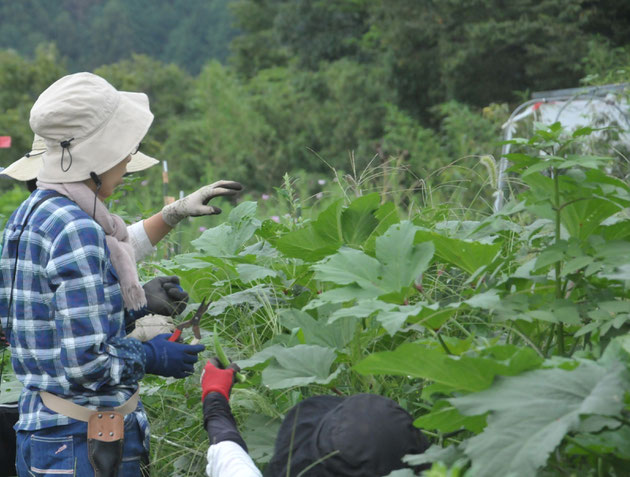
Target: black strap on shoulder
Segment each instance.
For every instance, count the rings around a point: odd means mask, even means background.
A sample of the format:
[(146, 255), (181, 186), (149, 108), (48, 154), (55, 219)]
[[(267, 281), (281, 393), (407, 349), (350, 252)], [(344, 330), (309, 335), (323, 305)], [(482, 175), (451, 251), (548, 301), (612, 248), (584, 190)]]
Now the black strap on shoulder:
[[(22, 235), (25, 229), (25, 227), (34, 211), (43, 203), (48, 200), (55, 197), (64, 196), (56, 191), (49, 191), (52, 192), (41, 198), (31, 207), (24, 221), (19, 235), (17, 240), (16, 251), (12, 275), (11, 288), (7, 313), (7, 328), (5, 334), (0, 321), (0, 335), (5, 335), (6, 344), (8, 345), (10, 341), (11, 323), (11, 314), (13, 298), (13, 294), (17, 272), (17, 265), (19, 254), (19, 246)], [(3, 347), (2, 354), (0, 358), (0, 386), (1, 388), (4, 363), (4, 354), (7, 347)]]
[[(10, 293), (8, 310), (7, 311), (7, 328), (6, 339), (8, 343), (10, 338), (9, 334), (11, 326), (10, 325), (10, 319), (13, 297), (13, 291), (14, 289), (17, 271), (17, 265), (19, 254), (19, 244), (27, 223), (33, 213), (41, 204), (54, 197), (62, 196), (63, 195), (51, 190), (52, 193), (40, 198), (32, 207), (28, 213), (24, 221), (19, 235), (17, 240), (16, 251), (12, 275), (11, 289)], [(0, 333), (3, 333), (1, 322), (0, 323)]]

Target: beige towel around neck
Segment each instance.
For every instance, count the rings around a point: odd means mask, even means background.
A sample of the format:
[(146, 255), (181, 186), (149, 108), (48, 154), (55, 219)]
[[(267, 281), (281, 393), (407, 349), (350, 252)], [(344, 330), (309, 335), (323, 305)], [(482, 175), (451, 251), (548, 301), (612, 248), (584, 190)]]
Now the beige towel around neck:
[[(106, 235), (106, 242), (109, 249), (111, 262), (119, 278), (124, 305), (127, 310), (138, 310), (147, 305), (145, 293), (139, 282), (134, 251), (130, 241), (126, 226), (122, 218), (109, 212), (101, 200), (97, 198), (94, 217), (95, 221), (102, 227)], [(76, 203), (83, 211), (92, 216), (94, 209), (95, 193), (85, 184), (81, 182), (63, 183), (48, 183), (37, 181), (37, 187), (46, 190), (52, 190), (64, 195)]]

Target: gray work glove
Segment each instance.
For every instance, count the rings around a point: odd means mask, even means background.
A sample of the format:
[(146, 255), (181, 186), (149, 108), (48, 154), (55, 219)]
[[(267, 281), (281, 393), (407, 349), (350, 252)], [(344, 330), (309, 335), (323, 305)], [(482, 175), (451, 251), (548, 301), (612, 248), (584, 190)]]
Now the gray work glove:
[(168, 276), (166, 277), (157, 277), (149, 281), (143, 287), (147, 301), (147, 307), (150, 312), (158, 315), (171, 316), (182, 313), (185, 308), (189, 298), (188, 293), (183, 290), (179, 284), (179, 278), (176, 276)]
[(174, 227), (182, 220), (187, 217), (195, 217), (199, 216), (221, 214), (221, 209), (215, 206), (206, 205), (212, 198), (222, 196), (232, 196), (244, 189), (240, 183), (232, 181), (219, 181), (212, 184), (204, 186), (191, 194), (170, 204), (165, 206), (162, 210), (162, 215), (163, 219), (169, 226)]

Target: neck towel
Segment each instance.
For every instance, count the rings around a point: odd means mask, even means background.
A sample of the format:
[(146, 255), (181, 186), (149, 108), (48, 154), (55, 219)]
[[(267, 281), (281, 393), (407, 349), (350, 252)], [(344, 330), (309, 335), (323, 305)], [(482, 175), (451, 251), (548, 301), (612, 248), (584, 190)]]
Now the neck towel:
[(85, 184), (81, 182), (63, 183), (49, 183), (38, 181), (36, 187), (46, 190), (52, 190), (64, 195), (73, 201), (85, 212), (91, 216), (94, 211), (94, 219), (103, 229), (106, 235), (106, 242), (109, 249), (111, 262), (119, 278), (125, 308), (130, 311), (138, 310), (146, 306), (147, 302), (145, 294), (138, 277), (134, 250), (131, 244), (126, 225), (120, 217), (109, 212), (101, 200), (97, 198), (95, 208), (95, 193)]

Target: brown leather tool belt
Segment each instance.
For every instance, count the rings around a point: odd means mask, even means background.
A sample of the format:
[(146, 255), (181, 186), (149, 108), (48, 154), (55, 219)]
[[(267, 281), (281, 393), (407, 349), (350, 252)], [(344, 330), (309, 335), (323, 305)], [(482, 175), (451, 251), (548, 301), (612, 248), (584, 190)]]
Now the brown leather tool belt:
[(56, 413), (88, 423), (87, 436), (88, 457), (95, 473), (95, 477), (117, 477), (123, 453), (124, 439), (124, 416), (134, 411), (137, 407), (139, 399), (139, 389), (122, 405), (117, 407), (94, 410), (78, 405), (71, 401), (47, 392), (40, 392), (40, 396), (44, 405)]

